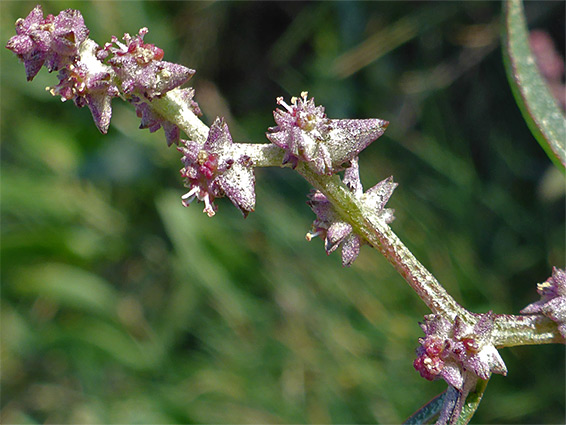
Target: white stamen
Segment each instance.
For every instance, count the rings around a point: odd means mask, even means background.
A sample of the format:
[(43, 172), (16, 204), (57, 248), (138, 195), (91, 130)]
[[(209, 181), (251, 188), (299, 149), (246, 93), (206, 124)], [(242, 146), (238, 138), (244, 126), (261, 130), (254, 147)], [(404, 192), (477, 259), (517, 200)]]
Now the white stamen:
[(281, 105), (281, 106), (285, 107), (286, 110), (290, 113), (292, 113), (293, 109), (284, 101), (283, 97), (278, 97), (277, 100), (277, 104)]
[(215, 212), (210, 202), (209, 195), (207, 192), (206, 194), (202, 200), (204, 201), (205, 205), (203, 212), (206, 212), (209, 217), (211, 217), (215, 215)]
[(185, 194), (181, 196), (181, 199), (186, 200), (189, 198), (191, 198), (186, 202), (191, 202), (194, 198), (196, 194), (199, 190), (199, 188), (198, 186), (194, 186), (190, 191)]
[(119, 48), (125, 52), (129, 51), (128, 50), (128, 47), (119, 41), (117, 40), (116, 39), (115, 44), (119, 46)]
[(320, 235), (323, 232), (317, 231), (313, 233), (312, 232), (308, 232), (305, 236), (305, 239), (310, 242), (312, 239)]

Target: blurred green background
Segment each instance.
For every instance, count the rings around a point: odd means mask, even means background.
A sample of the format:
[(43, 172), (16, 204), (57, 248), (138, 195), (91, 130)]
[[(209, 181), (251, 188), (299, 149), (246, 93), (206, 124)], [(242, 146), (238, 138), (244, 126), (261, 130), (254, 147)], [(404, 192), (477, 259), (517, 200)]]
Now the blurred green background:
[[(32, 83), (26, 82), (23, 65), (7, 49), (1, 49), (1, 135), (2, 423), (399, 423), (445, 387), (445, 383), (424, 381), (412, 367), (422, 316), (429, 311), (378, 252), (365, 247), (351, 269), (342, 269), (338, 253), (326, 257), (320, 240), (304, 241), (314, 216), (305, 203), (308, 184), (288, 169), (257, 170), (257, 209), (246, 219), (225, 199), (219, 200), (219, 214), (209, 220), (198, 205), (182, 208), (179, 152), (167, 148), (162, 132), (138, 131), (139, 121), (131, 107), (116, 99), (109, 135), (98, 134), (87, 109), (80, 110), (51, 97), (44, 89), (58, 80), (43, 69)], [(512, 97), (502, 64), (500, 40), (501, 3), (495, 2), (42, 2), (45, 12), (56, 14), (63, 8), (80, 8), (93, 39), (100, 43), (147, 25), (146, 41), (165, 48), (165, 60), (182, 63), (198, 70), (191, 82), (208, 124), (218, 115), (225, 116), (236, 140), (264, 142), (277, 96), (291, 97), (306, 89), (332, 118), (384, 118), (391, 122), (385, 135), (363, 152), (360, 161), (365, 188), (392, 174), (400, 184), (389, 203), (398, 217), (391, 227), (459, 302), (474, 312), (515, 313), (538, 298), (535, 285), (549, 277), (553, 265), (564, 267), (564, 181), (529, 132)], [(500, 350), (510, 372), (507, 377), (493, 376), (474, 423), (565, 423), (565, 347), (551, 345)], [(549, 31), (564, 54), (564, 2), (526, 3), (529, 26)], [(28, 14), (35, 2), (0, 2), (2, 44), (14, 34), (13, 21)]]

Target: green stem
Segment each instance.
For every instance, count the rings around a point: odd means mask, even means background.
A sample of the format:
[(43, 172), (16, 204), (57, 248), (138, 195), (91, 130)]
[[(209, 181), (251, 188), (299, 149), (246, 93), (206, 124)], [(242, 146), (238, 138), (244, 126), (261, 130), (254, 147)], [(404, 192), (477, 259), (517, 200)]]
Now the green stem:
[[(361, 235), (374, 247), (379, 250), (404, 278), (431, 310), (434, 314), (439, 314), (451, 320), (458, 314), (468, 325), (475, 325), (478, 319), (456, 302), (425, 267), (420, 263), (383, 220), (379, 219), (374, 213), (368, 210), (340, 180), (337, 176), (323, 176), (316, 173), (307, 165), (301, 163), (296, 169), (307, 181), (326, 196), (345, 221), (352, 225), (355, 232)], [(501, 347), (555, 343), (564, 343), (564, 339), (559, 332), (556, 323), (542, 315), (496, 315), (493, 337), (494, 346)]]
[(241, 143), (236, 143), (234, 146), (234, 152), (235, 156), (248, 155), (251, 159), (255, 167), (281, 167), (284, 154), (284, 150), (273, 144), (263, 144)]
[(510, 315), (503, 314), (496, 315), (493, 334), (493, 343), (497, 348), (524, 345), (533, 345), (553, 343), (565, 343), (564, 339), (559, 332), (556, 323), (548, 318), (540, 314), (526, 315)]
[[(176, 89), (167, 93), (164, 97), (155, 99), (150, 104), (157, 113), (171, 122), (176, 124), (187, 136), (191, 140), (202, 144), (206, 141), (209, 131), (209, 127), (200, 120), (194, 113), (188, 104), (184, 102), (180, 94), (180, 90)], [(280, 166), (284, 153), (282, 149), (272, 144), (234, 143), (234, 156), (248, 155), (251, 159), (255, 167), (259, 167)]]
[(473, 324), (475, 321), (470, 313), (457, 303), (447, 292), (434, 277), (415, 257), (393, 232), (387, 224), (366, 208), (340, 180), (337, 175), (330, 177), (317, 174), (304, 164), (299, 164), (297, 171), (312, 185), (326, 196), (345, 221), (352, 225), (355, 232), (363, 236), (369, 244), (378, 249), (404, 278), (431, 310), (434, 314), (439, 314), (451, 320), (457, 315), (461, 317), (468, 323)]
[(150, 104), (157, 113), (169, 121), (176, 124), (180, 129), (184, 131), (188, 138), (193, 141), (200, 143), (204, 143), (208, 135), (209, 129), (193, 112), (189, 104), (183, 100), (180, 89), (176, 89), (168, 92), (164, 97), (153, 99)]

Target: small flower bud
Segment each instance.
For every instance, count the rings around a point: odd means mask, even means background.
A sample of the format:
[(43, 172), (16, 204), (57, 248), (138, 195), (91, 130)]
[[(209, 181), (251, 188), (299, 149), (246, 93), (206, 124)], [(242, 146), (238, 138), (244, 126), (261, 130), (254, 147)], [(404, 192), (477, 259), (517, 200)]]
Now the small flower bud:
[(119, 91), (113, 82), (114, 73), (112, 68), (100, 62), (95, 55), (98, 45), (88, 38), (81, 46), (80, 53), (80, 59), (60, 70), (58, 76), (59, 84), (48, 89), (52, 95), (60, 95), (62, 101), (71, 100), (79, 107), (88, 106), (92, 114), (96, 126), (103, 134), (107, 133), (112, 113), (111, 106), (111, 99), (119, 95)]

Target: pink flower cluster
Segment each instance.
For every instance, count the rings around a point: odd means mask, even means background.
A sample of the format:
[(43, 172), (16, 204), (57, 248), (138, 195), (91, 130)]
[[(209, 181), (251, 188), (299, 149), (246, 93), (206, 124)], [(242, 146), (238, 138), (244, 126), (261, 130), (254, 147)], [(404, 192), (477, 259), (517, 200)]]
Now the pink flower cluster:
[(506, 366), (492, 342), (492, 334), (494, 326), (494, 316), (492, 311), (478, 316), (476, 324), (472, 326), (464, 322), (460, 317), (456, 317), (453, 323), (439, 315), (426, 315), (424, 323), (420, 324), (425, 334), (425, 338), (419, 338), (420, 346), (416, 349), (417, 357), (413, 364), (422, 377), (429, 380), (443, 379), (459, 392), (459, 398), (451, 414), (454, 418), (458, 417), (467, 396), (475, 387), (478, 379), (488, 380), (492, 372), (507, 375)]
[[(44, 64), (50, 72), (59, 69), (59, 84), (50, 88), (51, 94), (61, 96), (62, 101), (71, 100), (79, 107), (88, 106), (91, 111), (95, 124), (102, 133), (107, 133), (112, 113), (111, 100), (115, 97), (121, 96), (134, 104), (142, 121), (141, 127), (154, 131), (161, 127), (165, 129), (168, 145), (179, 142), (179, 129), (153, 111), (149, 103), (152, 99), (164, 96), (168, 92), (184, 84), (194, 75), (195, 71), (184, 66), (163, 61), (164, 51), (157, 46), (144, 42), (144, 37), (148, 32), (147, 28), (142, 28), (136, 36), (124, 35), (122, 44), (114, 35), (111, 43), (106, 43), (103, 48), (87, 37), (89, 32), (79, 11), (69, 9), (61, 12), (55, 17), (49, 14), (44, 19), (42, 7), (38, 4), (25, 19), (19, 19), (16, 23), (16, 35), (9, 40), (6, 47), (14, 52), (24, 63), (28, 80), (32, 80)], [(199, 114), (198, 105), (193, 100), (194, 91), (188, 88), (183, 97), (195, 113)]]
[(346, 119), (327, 119), (323, 106), (315, 106), (314, 98), (308, 99), (308, 92), (302, 92), (300, 98), (292, 97), (290, 105), (285, 102), (282, 97), (277, 98), (277, 103), (283, 106), (284, 110), (278, 109), (274, 110), (274, 118), (277, 126), (269, 128), (266, 137), (274, 144), (285, 150), (283, 164), (289, 163), (294, 169), (300, 161), (310, 163), (317, 173), (330, 175), (342, 170), (365, 148), (383, 134), (389, 123), (385, 120), (375, 119), (356, 120)]
[(225, 196), (246, 216), (255, 209), (255, 177), (253, 171), (252, 162), (249, 156), (238, 153), (234, 150), (234, 144), (227, 125), (223, 119), (217, 118), (211, 127), (206, 142), (202, 144), (196, 142), (183, 140), (181, 146), (177, 149), (183, 154), (182, 161), (185, 167), (181, 170), (181, 174), (185, 179), (185, 184), (190, 190), (182, 197), (184, 206), (187, 206), (195, 198), (205, 203), (204, 211), (210, 217), (216, 214), (217, 206), (212, 202), (217, 198)]

